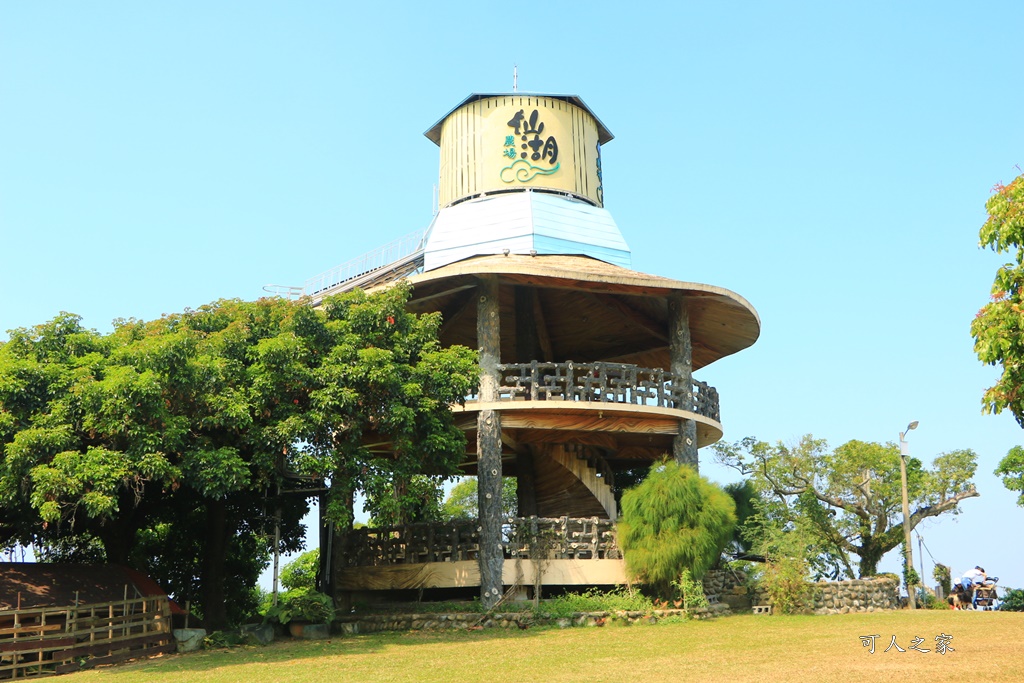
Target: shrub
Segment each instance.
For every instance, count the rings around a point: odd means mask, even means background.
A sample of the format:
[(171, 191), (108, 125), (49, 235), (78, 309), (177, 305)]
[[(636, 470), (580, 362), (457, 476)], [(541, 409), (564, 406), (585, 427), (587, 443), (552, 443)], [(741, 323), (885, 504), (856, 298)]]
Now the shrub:
[(555, 617), (571, 617), (574, 613), (587, 612), (646, 611), (654, 610), (654, 605), (651, 600), (637, 591), (626, 587), (621, 587), (608, 591), (603, 591), (593, 588), (581, 593), (568, 593), (546, 600), (539, 608), (537, 612)]
[(721, 489), (697, 474), (691, 467), (668, 460), (653, 464), (645, 480), (622, 496), (622, 515), (617, 526), (619, 543), (623, 550), (627, 569), (633, 578), (648, 585), (657, 593), (666, 596), (672, 594), (671, 585), (687, 569), (694, 578), (700, 578), (718, 559), (722, 550), (731, 538), (736, 523), (735, 506), (731, 497)]
[(683, 608), (688, 610), (690, 609), (708, 606), (708, 601), (704, 591), (703, 583), (692, 578), (688, 569), (684, 569), (681, 574), (678, 580), (671, 582), (676, 589), (681, 600)]
[(313, 591), (309, 591), (290, 595), (282, 596), (277, 605), (269, 608), (265, 616), (265, 621), (271, 623), (278, 623), (285, 625), (292, 621), (300, 621), (314, 623), (328, 623), (333, 620), (335, 614), (332, 599), (325, 594)]
[(1008, 611), (1024, 612), (1024, 589), (1008, 589), (998, 609)]
[(806, 561), (800, 556), (783, 556), (769, 559), (762, 569), (760, 584), (768, 595), (773, 607), (773, 614), (792, 614), (802, 609), (811, 595), (812, 587), (808, 580), (808, 569)]

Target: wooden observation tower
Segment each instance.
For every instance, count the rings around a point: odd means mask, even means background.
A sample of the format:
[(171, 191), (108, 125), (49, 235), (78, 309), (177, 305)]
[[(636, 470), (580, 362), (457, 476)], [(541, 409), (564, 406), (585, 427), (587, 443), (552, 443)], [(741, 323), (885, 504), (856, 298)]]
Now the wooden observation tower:
[[(613, 135), (576, 95), (472, 94), (425, 133), (440, 149), (439, 211), (428, 229), (399, 246), (309, 281), (304, 291), (315, 300), (356, 286), (371, 289), (406, 276), (414, 286), (410, 309), (417, 313), (442, 311), (441, 342), (479, 349), (482, 372), (479, 393), (454, 411), (467, 437), (466, 474), (478, 476), (480, 519), (468, 523), (359, 530), (338, 543), (331, 554), (336, 592), (478, 587), (485, 605), (493, 605), (507, 588), (623, 583), (623, 561), (614, 540), (615, 476), (668, 455), (698, 467), (698, 449), (722, 438), (718, 393), (692, 373), (755, 343), (761, 327), (757, 313), (745, 299), (723, 288), (640, 273), (630, 269), (630, 251), (604, 203), (600, 149)], [(501, 517), (502, 477), (518, 478), (518, 517)]]

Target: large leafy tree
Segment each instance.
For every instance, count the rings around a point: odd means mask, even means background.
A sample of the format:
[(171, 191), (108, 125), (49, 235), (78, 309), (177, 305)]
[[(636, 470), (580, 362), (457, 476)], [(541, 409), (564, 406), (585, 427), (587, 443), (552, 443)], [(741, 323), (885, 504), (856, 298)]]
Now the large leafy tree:
[[(984, 411), (997, 413), (1008, 409), (1024, 428), (1024, 175), (1020, 175), (1008, 185), (997, 184), (994, 193), (986, 204), (988, 216), (980, 231), (980, 246), (990, 248), (997, 253), (1011, 255), (1013, 260), (998, 268), (991, 292), (991, 300), (979, 311), (971, 325), (971, 332), (975, 340), (975, 352), (983, 363), (1001, 366), (1001, 377), (983, 396)], [(1024, 506), (1024, 449), (1018, 446), (1011, 449), (1000, 463), (995, 472), (1009, 489), (1023, 492), (1018, 503)]]
[(975, 340), (975, 352), (983, 363), (1001, 366), (1002, 373), (998, 381), (984, 393), (983, 402), (985, 411), (998, 413), (1008, 409), (1024, 428), (1024, 174), (1007, 185), (997, 185), (994, 193), (987, 203), (988, 218), (980, 230), (980, 246), (990, 248), (1000, 254), (1010, 254), (1013, 260), (998, 268), (991, 292), (991, 300), (977, 314), (971, 326), (971, 332)]
[(441, 349), (436, 340), (439, 317), (406, 314), (409, 287), (401, 285), (369, 297), (360, 291), (327, 300), (322, 310), (283, 300), (223, 301), (151, 322), (119, 321), (113, 333), (104, 336), (82, 328), (77, 317), (66, 314), (32, 330), (15, 330), (0, 350), (0, 500), (3, 510), (0, 543), (72, 538), (99, 538), (108, 561), (139, 564), (171, 584), (176, 596), (196, 600), (210, 626), (218, 627), (240, 616), (237, 594), (253, 586), (269, 550), (266, 533), (270, 514), (283, 522), (282, 551), (295, 551), (302, 545), (298, 520), (306, 509), (305, 497), (282, 498), (279, 491), (304, 486), (286, 475), (304, 472), (308, 486), (328, 488), (327, 517), (335, 523), (350, 522), (352, 493), (361, 487), (374, 497), (393, 496), (417, 472), (451, 475), (465, 452), (464, 437), (454, 423), (447, 404), (463, 399), (476, 382), (475, 354), (465, 348)]
[[(761, 520), (783, 530), (798, 531), (808, 539), (809, 557), (816, 575), (853, 575), (851, 556), (858, 557), (860, 577), (875, 575), (881, 557), (903, 542), (900, 454), (896, 445), (851, 441), (835, 449), (808, 435), (794, 445), (770, 444), (749, 437), (733, 444), (716, 444), (716, 459), (748, 476), (761, 494)], [(969, 450), (956, 450), (937, 456), (928, 470), (918, 458), (907, 457), (908, 495), (911, 509), (910, 526), (914, 528), (924, 519), (947, 513), (958, 514), (961, 501), (979, 495), (971, 481), (976, 469), (977, 454)]]

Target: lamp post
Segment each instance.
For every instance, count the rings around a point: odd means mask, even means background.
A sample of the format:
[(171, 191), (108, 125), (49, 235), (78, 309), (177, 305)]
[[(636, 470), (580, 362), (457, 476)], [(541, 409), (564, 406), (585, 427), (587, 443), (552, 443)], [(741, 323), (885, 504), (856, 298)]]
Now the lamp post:
[[(902, 498), (903, 523), (905, 539), (905, 565), (908, 577), (913, 571), (911, 539), (911, 533), (906, 463), (906, 456), (908, 452), (908, 446), (904, 436), (919, 425), (918, 421), (911, 421), (904, 432), (900, 432), (900, 463)], [(911, 609), (916, 609), (916, 600), (914, 588), (908, 581), (907, 589), (908, 593), (908, 604)]]

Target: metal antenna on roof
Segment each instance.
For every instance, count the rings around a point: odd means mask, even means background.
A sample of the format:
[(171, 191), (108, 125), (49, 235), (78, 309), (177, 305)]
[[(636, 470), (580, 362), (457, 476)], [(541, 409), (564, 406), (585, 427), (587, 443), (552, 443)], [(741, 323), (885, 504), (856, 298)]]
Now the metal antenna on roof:
[(514, 65), (513, 76), (513, 92), (517, 92), (517, 65)]

